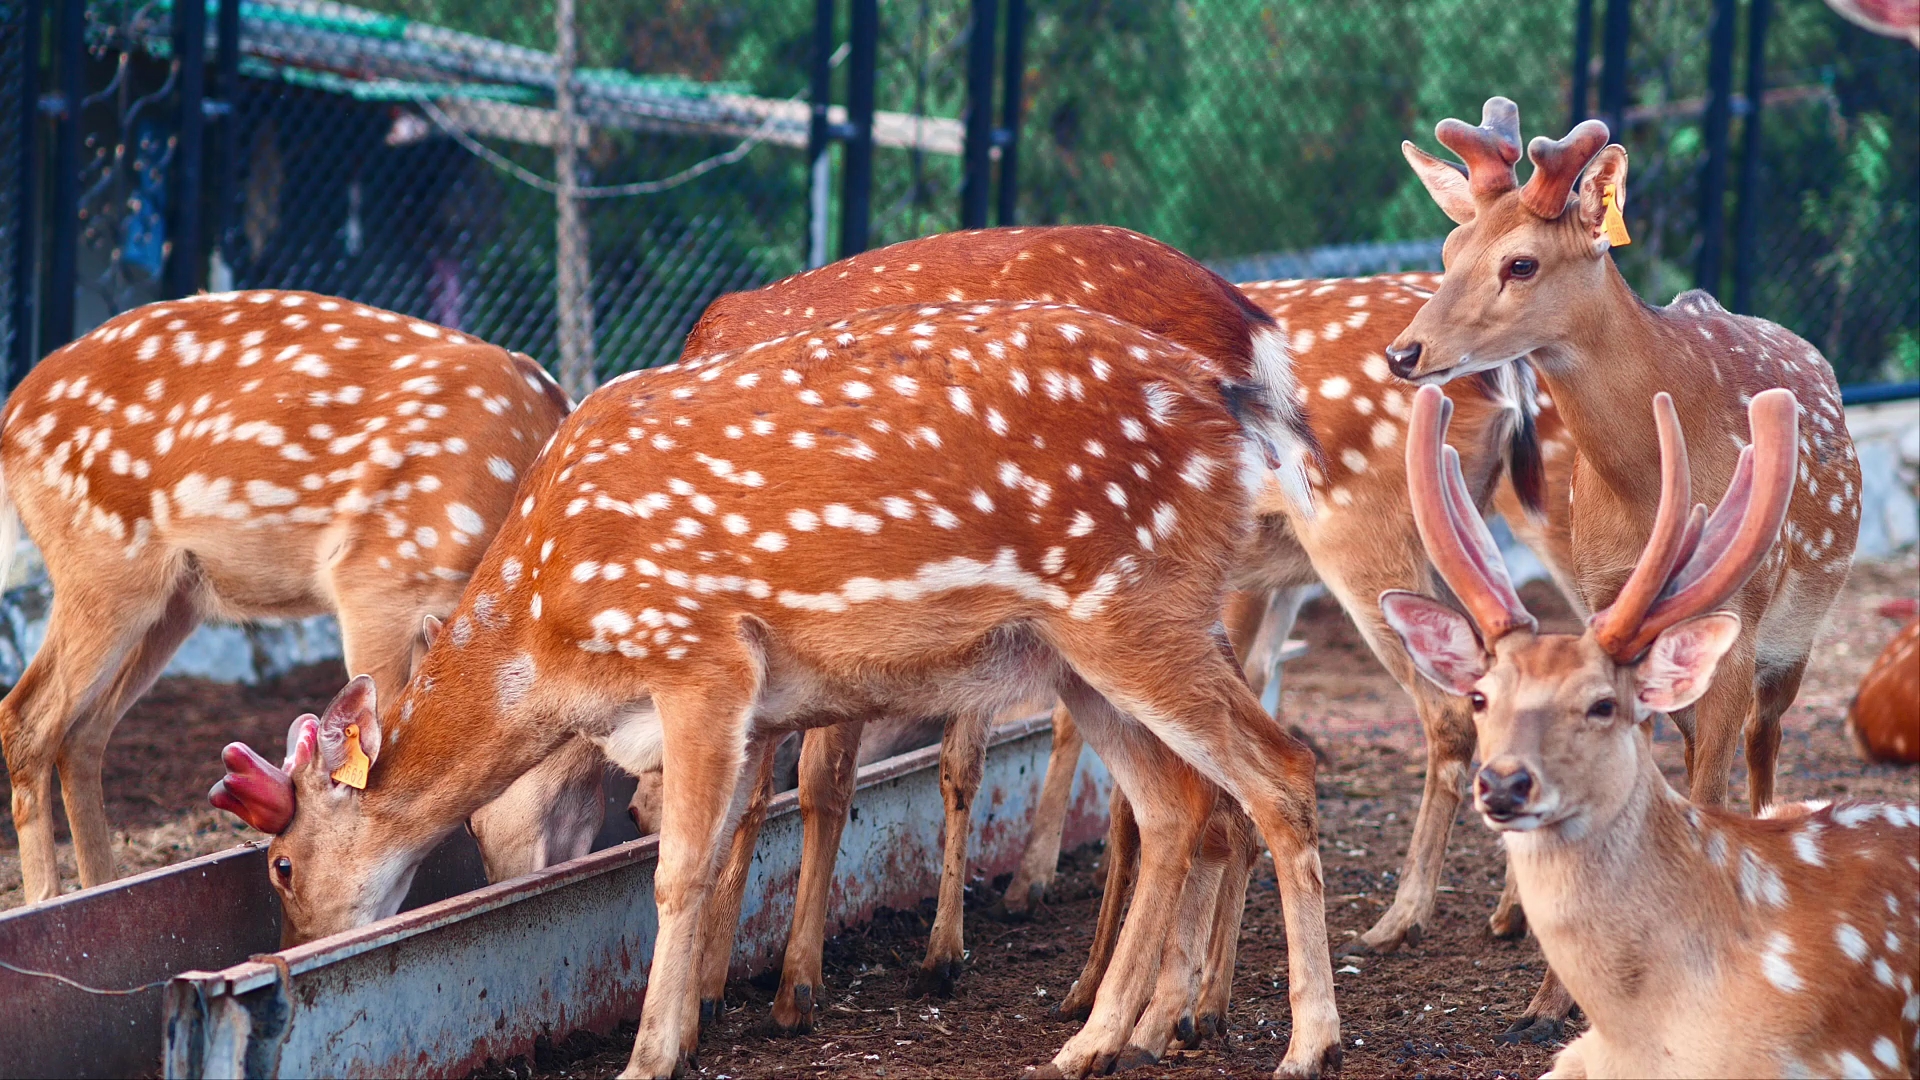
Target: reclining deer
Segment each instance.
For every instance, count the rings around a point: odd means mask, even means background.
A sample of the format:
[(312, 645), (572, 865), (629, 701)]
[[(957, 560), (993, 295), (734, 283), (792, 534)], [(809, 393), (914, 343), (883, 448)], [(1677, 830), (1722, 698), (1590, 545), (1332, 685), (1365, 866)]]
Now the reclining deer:
[[(1563, 140), (1534, 139), (1527, 151), (1536, 168), (1523, 188), (1513, 174), (1520, 152), (1519, 117), (1511, 100), (1489, 99), (1480, 127), (1444, 120), (1435, 133), (1467, 163), (1467, 175), (1405, 143), (1405, 155), (1438, 204), (1458, 224), (1445, 242), (1445, 281), (1387, 352), (1397, 375), (1435, 383), (1529, 359), (1538, 371), (1576, 448), (1571, 505), (1574, 577), (1590, 611), (1614, 604), (1655, 521), (1657, 497), (1646, 477), (1658, 443), (1657, 431), (1638, 404), (1669, 388), (1696, 449), (1688, 461), (1693, 489), (1714, 497), (1726, 491), (1744, 440), (1741, 425), (1747, 402), (1772, 387), (1791, 389), (1804, 408), (1796, 482), (1784, 534), (1736, 598), (1743, 620), (1714, 680), (1698, 701), (1671, 713), (1686, 740), (1691, 797), (1705, 806), (1723, 804), (1737, 743), (1744, 728), (1750, 802), (1756, 812), (1770, 804), (1782, 714), (1796, 696), (1816, 632), (1846, 577), (1859, 521), (1859, 471), (1831, 369), (1816, 349), (1777, 324), (1727, 312), (1704, 292), (1684, 292), (1664, 309), (1645, 304), (1622, 279), (1608, 252), (1627, 238), (1619, 216), (1626, 186), (1628, 157), (1599, 121), (1585, 121)], [(1554, 1031), (1573, 1003), (1549, 984), (1527, 1011), (1545, 1033)]]
[(1769, 558), (1796, 482), (1796, 400), (1786, 389), (1764, 390), (1750, 402), (1752, 444), (1741, 449), (1733, 480), (1713, 516), (1691, 502), (1687, 445), (1671, 396), (1654, 399), (1662, 468), (1658, 510), (1649, 540), (1611, 606), (1594, 615), (1583, 635), (1542, 634), (1512, 589), (1497, 550), (1470, 503), (1454, 454), (1442, 445), (1448, 406), (1436, 388), (1418, 395), (1407, 448), (1409, 485), (1422, 536), (1443, 578), (1469, 614), (1412, 592), (1388, 592), (1380, 603), (1427, 679), (1472, 699), (1483, 765), (1475, 778), (1475, 806), (1509, 851), (1511, 873), (1548, 961), (1592, 1021), (1590, 1030), (1559, 1053), (1549, 1077), (1912, 1076), (1920, 1047), (1920, 806), (1856, 803), (1775, 806), (1757, 820), (1689, 801), (1669, 787), (1654, 760), (1647, 719), (1701, 699), (1756, 606), (1741, 585)]
[[(0, 735), (10, 776), (27, 903), (59, 894), (51, 782), (58, 769), (82, 886), (112, 879), (113, 855), (101, 781), (102, 758), (115, 725), (201, 620), (338, 615), (348, 671), (369, 673), (383, 693), (396, 694), (415, 655), (422, 615), (450, 611), (492, 534), (509, 509), (517, 480), (569, 408), (564, 396), (533, 360), (409, 317), (311, 293), (260, 290), (151, 304), (122, 314), (52, 354), (25, 377), (0, 414), (1, 559), (11, 559), (19, 523), (40, 546), (54, 591), (45, 642), (0, 706)], [(576, 843), (536, 857), (569, 857), (587, 850)], [(517, 835), (516, 844), (534, 846), (547, 829)]]
[[(1040, 691), (1060, 694), (1129, 795), (1144, 826), (1139, 894), (1088, 1024), (1064, 1046), (1051, 1068), (1079, 1076), (1116, 1058), (1153, 987), (1160, 948), (1219, 790), (1248, 809), (1274, 855), (1286, 916), (1294, 1026), (1282, 1073), (1311, 1074), (1338, 1063), (1339, 1045), (1320, 889), (1311, 753), (1272, 724), (1214, 640), (1222, 587), (1266, 471), (1256, 447), (1293, 451), (1299, 438), (1260, 400), (1274, 389), (1205, 374), (1203, 357), (1174, 363), (1175, 344), (1097, 313), (1067, 306), (984, 303), (886, 309), (610, 383), (581, 403), (534, 468), (451, 620), (397, 699), (379, 704), (368, 680), (356, 678), (322, 715), (296, 720), (284, 770), (236, 750), (221, 794), (275, 838), (267, 854), (293, 943), (391, 915), (421, 857), (460, 821), (570, 739), (585, 734), (632, 772), (664, 760), (665, 810), (655, 882), (660, 925), (630, 1075), (668, 1075), (698, 1046), (701, 928), (725, 832), (752, 790), (754, 744), (799, 726), (903, 710), (933, 715), (981, 713)], [(332, 778), (353, 760), (349, 739), (370, 762), (364, 791)], [(733, 436), (728, 429), (751, 415), (772, 425)], [(1032, 483), (988, 488), (1007, 469)]]

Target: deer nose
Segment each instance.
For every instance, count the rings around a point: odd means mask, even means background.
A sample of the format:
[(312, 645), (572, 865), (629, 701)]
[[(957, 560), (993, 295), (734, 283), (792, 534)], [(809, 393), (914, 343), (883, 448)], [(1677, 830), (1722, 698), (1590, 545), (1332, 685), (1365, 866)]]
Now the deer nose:
[(1511, 771), (1499, 771), (1491, 766), (1483, 766), (1476, 775), (1476, 796), (1480, 811), (1495, 821), (1508, 821), (1520, 815), (1532, 794), (1533, 782), (1530, 773), (1522, 766), (1512, 767)]
[(1422, 352), (1422, 344), (1416, 341), (1407, 345), (1389, 347), (1385, 351), (1391, 371), (1401, 379), (1411, 379), (1418, 365)]

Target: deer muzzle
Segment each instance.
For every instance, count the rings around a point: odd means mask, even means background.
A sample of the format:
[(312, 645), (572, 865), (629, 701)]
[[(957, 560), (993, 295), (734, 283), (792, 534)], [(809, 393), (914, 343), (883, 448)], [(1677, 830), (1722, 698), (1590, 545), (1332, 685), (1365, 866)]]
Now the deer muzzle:
[(1478, 772), (1475, 781), (1476, 808), (1492, 822), (1504, 823), (1511, 822), (1525, 813), (1536, 789), (1533, 777), (1526, 767), (1515, 762), (1496, 761), (1483, 766)]

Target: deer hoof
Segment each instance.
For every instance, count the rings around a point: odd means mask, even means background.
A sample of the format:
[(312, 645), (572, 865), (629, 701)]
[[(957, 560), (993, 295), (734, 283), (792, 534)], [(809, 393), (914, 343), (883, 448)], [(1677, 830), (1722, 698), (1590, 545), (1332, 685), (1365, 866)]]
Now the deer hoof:
[(790, 1005), (776, 1000), (772, 1016), (773, 1024), (783, 1035), (807, 1035), (813, 1032), (814, 1004), (817, 995), (816, 988), (810, 985), (796, 985), (792, 991)]
[(1159, 1062), (1160, 1056), (1152, 1051), (1136, 1045), (1129, 1044), (1113, 1059), (1110, 1072), (1118, 1073), (1154, 1065)]
[(1228, 1028), (1225, 1015), (1211, 1013), (1200, 1015), (1197, 1021), (1198, 1036), (1201, 1041), (1217, 1038), (1225, 1038)]
[(1182, 1015), (1176, 1023), (1174, 1030), (1174, 1039), (1179, 1048), (1189, 1050), (1198, 1048), (1202, 1036), (1197, 1029), (1195, 1018), (1191, 1015)]
[(724, 998), (711, 999), (703, 998), (700, 1003), (699, 1016), (703, 1026), (720, 1018), (724, 1011)]
[(1293, 1063), (1283, 1060), (1273, 1074), (1275, 1080), (1316, 1080), (1320, 1077), (1338, 1075), (1342, 1062), (1342, 1048), (1336, 1043), (1324, 1050), (1317, 1060), (1309, 1063)]
[(1544, 1016), (1535, 1017), (1523, 1016), (1498, 1036), (1498, 1041), (1505, 1044), (1531, 1043), (1544, 1045), (1560, 1040), (1564, 1032), (1563, 1022), (1556, 1018)]
[(1524, 909), (1516, 904), (1509, 908), (1497, 910), (1488, 917), (1488, 929), (1493, 938), (1505, 940), (1518, 940), (1527, 934), (1527, 923)]
[(952, 998), (956, 982), (963, 968), (959, 960), (945, 960), (921, 967), (916, 973), (912, 988), (916, 996), (936, 996), (942, 998)]

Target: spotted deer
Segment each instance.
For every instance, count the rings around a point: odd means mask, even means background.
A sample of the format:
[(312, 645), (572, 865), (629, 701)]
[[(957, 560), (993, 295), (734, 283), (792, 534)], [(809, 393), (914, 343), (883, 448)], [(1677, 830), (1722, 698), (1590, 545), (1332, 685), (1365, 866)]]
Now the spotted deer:
[[(1321, 893), (1311, 753), (1271, 723), (1214, 640), (1221, 590), (1267, 468), (1261, 448), (1297, 453), (1299, 438), (1263, 404), (1273, 388), (1205, 373), (1204, 358), (1172, 363), (1177, 344), (1094, 312), (1062, 305), (980, 303), (882, 309), (611, 382), (580, 404), (534, 467), (445, 630), (397, 698), (381, 703), (367, 680), (353, 681), (321, 716), (297, 720), (284, 768), (234, 748), (222, 790), (275, 837), (267, 859), (292, 944), (393, 914), (419, 860), (460, 821), (570, 739), (584, 734), (631, 772), (663, 762), (665, 805), (655, 883), (659, 920), (649, 985), (629, 1075), (669, 1075), (698, 1045), (701, 929), (726, 831), (748, 802), (756, 744), (797, 726), (894, 713), (986, 713), (1038, 693), (1059, 694), (1132, 797), (1143, 828), (1140, 892), (1090, 1021), (1050, 1063), (1060, 1074), (1082, 1075), (1115, 1059), (1147, 999), (1188, 868), (1219, 789), (1244, 804), (1273, 852), (1286, 915), (1294, 1028), (1281, 1072), (1306, 1075), (1337, 1064), (1339, 1045)], [(346, 758), (349, 727), (371, 764), (364, 792), (329, 778)]]
[[(1643, 302), (1626, 283), (1610, 258), (1611, 247), (1628, 239), (1622, 217), (1629, 159), (1600, 121), (1584, 121), (1564, 139), (1534, 138), (1527, 151), (1535, 169), (1523, 187), (1514, 176), (1520, 153), (1519, 118), (1511, 100), (1488, 100), (1479, 127), (1449, 118), (1435, 135), (1467, 164), (1465, 173), (1406, 142), (1402, 151), (1428, 191), (1456, 226), (1444, 245), (1445, 281), (1387, 351), (1391, 368), (1404, 378), (1432, 384), (1529, 360), (1542, 379), (1576, 448), (1570, 516), (1573, 578), (1591, 611), (1614, 602), (1650, 532), (1658, 499), (1646, 474), (1656, 455), (1657, 433), (1637, 403), (1670, 390), (1690, 431), (1692, 486), (1711, 496), (1725, 492), (1741, 447), (1740, 419), (1746, 403), (1766, 388), (1790, 388), (1804, 407), (1796, 485), (1783, 537), (1731, 603), (1742, 617), (1740, 634), (1701, 699), (1671, 716), (1685, 738), (1691, 797), (1704, 805), (1724, 803), (1734, 755), (1744, 731), (1750, 803), (1757, 812), (1771, 801), (1782, 714), (1796, 696), (1815, 635), (1846, 576), (1859, 521), (1859, 470), (1831, 369), (1816, 349), (1776, 323), (1726, 312), (1706, 292), (1686, 291), (1663, 309)], [(1573, 1005), (1548, 985), (1527, 1012), (1551, 1025)]]
[(386, 693), (397, 693), (409, 670), (423, 614), (450, 611), (510, 501), (520, 475), (567, 411), (568, 401), (534, 361), (439, 326), (348, 301), (301, 292), (249, 291), (152, 304), (126, 312), (52, 354), (25, 377), (0, 414), (0, 458), (8, 531), (22, 525), (41, 550), (54, 593), (45, 642), (0, 706), (0, 720), (28, 903), (57, 895), (52, 779), (58, 771), (83, 886), (106, 882), (115, 872), (101, 781), (102, 755), (115, 726), (198, 622), (338, 614), (349, 671), (367, 672)]
[[(1285, 342), (1309, 424), (1327, 463), (1307, 466), (1319, 509), (1311, 516), (1281, 499), (1267, 499), (1257, 542), (1232, 579), (1247, 588), (1229, 602), (1226, 625), (1258, 694), (1273, 663), (1260, 659), (1259, 643), (1283, 640), (1304, 587), (1322, 579), (1332, 583), (1391, 669), (1401, 676), (1427, 719), (1438, 789), (1430, 792), (1395, 914), (1410, 921), (1375, 935), (1393, 941), (1430, 915), (1445, 845), (1473, 747), (1465, 702), (1448, 700), (1419, 680), (1370, 598), (1380, 589), (1430, 580), (1406, 504), (1399, 434), (1406, 416), (1407, 388), (1389, 375), (1382, 350), (1437, 284), (1437, 275), (1418, 274), (1351, 281), (1262, 283), (1243, 288), (1274, 320), (1266, 332)], [(912, 268), (908, 275), (881, 275), (892, 294), (1049, 295), (1084, 278), (1073, 297), (1246, 370), (1250, 351), (1247, 331), (1218, 332), (1233, 311), (1226, 286), (1174, 250), (1126, 231), (1107, 228), (1048, 228), (947, 235), (908, 242), (715, 302), (690, 339), (694, 352), (716, 339), (792, 330), (797, 320), (842, 312), (838, 305), (864, 303), (875, 267)], [(821, 940), (832, 860), (850, 800), (855, 731), (839, 728), (810, 731), (801, 782), (807, 848), (773, 1019), (782, 1027), (805, 1030), (820, 994)], [(1182, 981), (1169, 971), (1166, 992), (1149, 1007), (1129, 1044), (1134, 1060), (1158, 1058), (1175, 1036), (1187, 1044), (1223, 1026), (1251, 848), (1239, 851), (1240, 876), (1228, 872), (1213, 904), (1223, 915), (1182, 921), (1189, 935), (1211, 928), (1211, 940), (1176, 943), (1183, 956), (1208, 964), (1204, 979)], [(1501, 482), (1509, 456), (1537, 464), (1516, 392), (1491, 379), (1461, 385), (1461, 437), (1483, 503), (1497, 490), (1511, 520), (1559, 566), (1550, 517), (1524, 510), (1514, 484)], [(1007, 905), (1017, 910), (1051, 877), (1075, 765), (1083, 745), (1065, 707), (1056, 709), (1054, 750), (1027, 854), (1007, 893)], [(941, 899), (921, 977), (923, 985), (944, 990), (961, 960), (960, 896), (971, 785), (948, 784), (950, 814)], [(1549, 405), (1542, 416), (1544, 470), (1515, 469), (1532, 502), (1563, 503), (1569, 454)], [(1099, 947), (1061, 1008), (1070, 1015), (1086, 1015), (1117, 937), (1127, 890), (1115, 888), (1103, 906)], [(979, 751), (980, 723), (977, 718), (950, 730), (974, 749), (963, 753), (950, 738), (942, 759), (951, 772)], [(1131, 852), (1135, 842), (1116, 834), (1130, 823), (1123, 793), (1115, 797), (1116, 846)], [(716, 965), (706, 973), (706, 1001), (719, 1000), (726, 969)], [(1247, 834), (1245, 828), (1224, 820), (1212, 828), (1223, 844)], [(1225, 308), (1224, 315), (1201, 321), (1189, 315)], [(1143, 293), (1136, 283), (1145, 275), (1158, 287)], [(724, 924), (735, 909), (722, 906), (714, 916)], [(979, 765), (972, 761), (963, 776), (977, 780)]]
[(1877, 657), (1848, 706), (1845, 728), (1857, 752), (1864, 760), (1905, 764), (1920, 764), (1920, 617), (1908, 621)]
[(1387, 592), (1380, 602), (1426, 678), (1472, 699), (1483, 765), (1475, 778), (1475, 807), (1502, 839), (1526, 910), (1548, 961), (1591, 1020), (1590, 1030), (1559, 1053), (1549, 1077), (1911, 1076), (1920, 1046), (1920, 806), (1853, 803), (1774, 806), (1757, 819), (1688, 800), (1668, 786), (1654, 760), (1647, 719), (1700, 699), (1741, 635), (1741, 615), (1721, 609), (1768, 560), (1795, 490), (1797, 402), (1788, 389), (1762, 390), (1750, 402), (1751, 434), (1715, 513), (1692, 503), (1687, 443), (1672, 396), (1653, 399), (1662, 473), (1655, 524), (1622, 589), (1579, 635), (1543, 634), (1519, 600), (1443, 438), (1448, 409), (1437, 388), (1424, 387), (1417, 398), (1407, 449), (1411, 499), (1434, 562), (1468, 614), (1414, 592)]

